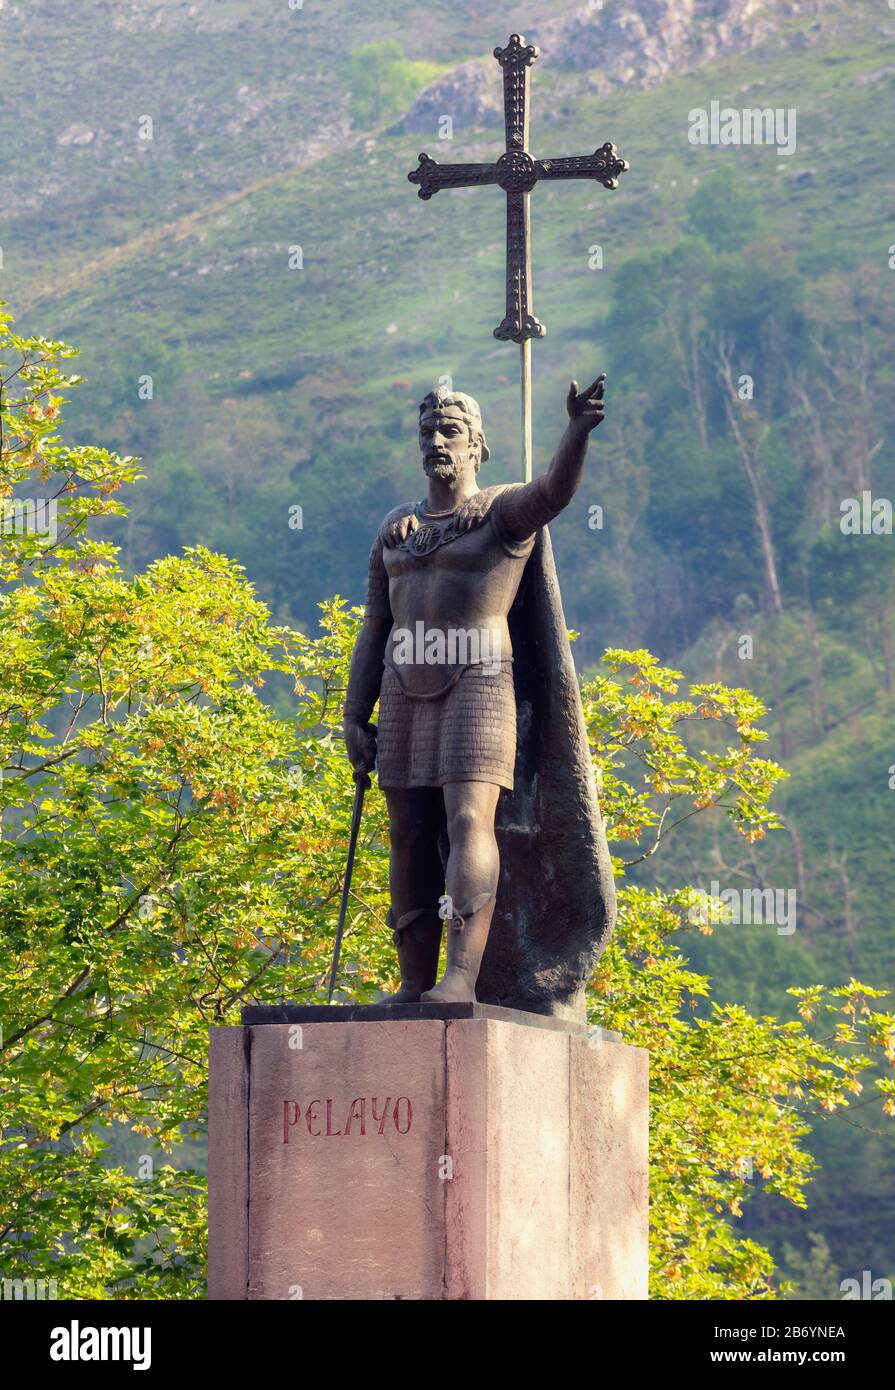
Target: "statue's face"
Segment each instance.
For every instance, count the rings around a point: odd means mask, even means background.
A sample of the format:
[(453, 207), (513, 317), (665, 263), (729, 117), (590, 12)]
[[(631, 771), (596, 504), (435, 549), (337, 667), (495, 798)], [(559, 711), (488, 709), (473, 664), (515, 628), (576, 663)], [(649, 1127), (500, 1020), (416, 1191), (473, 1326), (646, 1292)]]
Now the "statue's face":
[(454, 482), (468, 470), (475, 471), (480, 449), (478, 438), (472, 439), (469, 427), (457, 406), (446, 406), (427, 410), (420, 419), (419, 438), (424, 470), (427, 475), (448, 482)]

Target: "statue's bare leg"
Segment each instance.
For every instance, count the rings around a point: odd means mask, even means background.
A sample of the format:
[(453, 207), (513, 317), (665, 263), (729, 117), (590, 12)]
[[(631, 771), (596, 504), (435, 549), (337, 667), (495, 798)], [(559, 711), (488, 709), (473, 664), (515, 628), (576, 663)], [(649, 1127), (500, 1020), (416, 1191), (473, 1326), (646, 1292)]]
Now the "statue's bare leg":
[(394, 935), (401, 972), (401, 987), (389, 1003), (417, 1003), (422, 992), (431, 988), (436, 979), (442, 926), (437, 905), (444, 889), (444, 872), (438, 849), (438, 839), (445, 815), (440, 788), (385, 788), (390, 824), (390, 882), (391, 904), (389, 919)]
[(494, 830), (495, 813), (500, 790), (498, 786), (482, 782), (459, 782), (446, 784), (443, 790), (450, 850), (447, 867), (447, 891), (452, 910), (448, 923), (447, 968), (440, 984), (423, 994), (423, 1002), (464, 1002), (476, 1000), (475, 988), (493, 914), (499, 874), (499, 852)]

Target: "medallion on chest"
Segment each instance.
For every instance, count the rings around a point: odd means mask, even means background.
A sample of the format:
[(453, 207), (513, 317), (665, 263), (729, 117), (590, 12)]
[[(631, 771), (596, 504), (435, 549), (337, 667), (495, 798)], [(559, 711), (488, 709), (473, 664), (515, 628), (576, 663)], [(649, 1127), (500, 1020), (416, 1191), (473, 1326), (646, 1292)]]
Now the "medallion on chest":
[(458, 539), (459, 535), (455, 523), (455, 517), (451, 516), (443, 521), (423, 520), (407, 537), (401, 548), (420, 558), (427, 556), (442, 546)]

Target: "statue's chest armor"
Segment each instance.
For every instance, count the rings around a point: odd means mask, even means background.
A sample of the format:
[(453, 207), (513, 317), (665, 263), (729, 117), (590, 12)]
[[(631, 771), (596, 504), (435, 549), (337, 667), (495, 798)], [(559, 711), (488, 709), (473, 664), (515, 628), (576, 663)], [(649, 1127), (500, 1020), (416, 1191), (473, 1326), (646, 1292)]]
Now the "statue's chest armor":
[(488, 521), (461, 535), (454, 534), (452, 523), (446, 525), (423, 520), (402, 545), (383, 549), (383, 561), (389, 580), (421, 578), (430, 584), (435, 575), (443, 575), (446, 583), (452, 574), (470, 573), (481, 576), (500, 566), (503, 554)]

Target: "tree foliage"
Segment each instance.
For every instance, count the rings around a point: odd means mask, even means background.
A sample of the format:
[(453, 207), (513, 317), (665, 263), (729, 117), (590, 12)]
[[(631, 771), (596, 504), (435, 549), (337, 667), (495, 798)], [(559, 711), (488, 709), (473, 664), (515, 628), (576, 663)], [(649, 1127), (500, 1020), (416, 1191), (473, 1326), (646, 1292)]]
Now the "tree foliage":
[(355, 125), (363, 129), (369, 129), (395, 119), (410, 107), (420, 89), (439, 76), (444, 69), (437, 64), (426, 61), (416, 61), (406, 58), (397, 40), (382, 40), (364, 46), (352, 54), (347, 65), (347, 77), (351, 92), (351, 112)]

